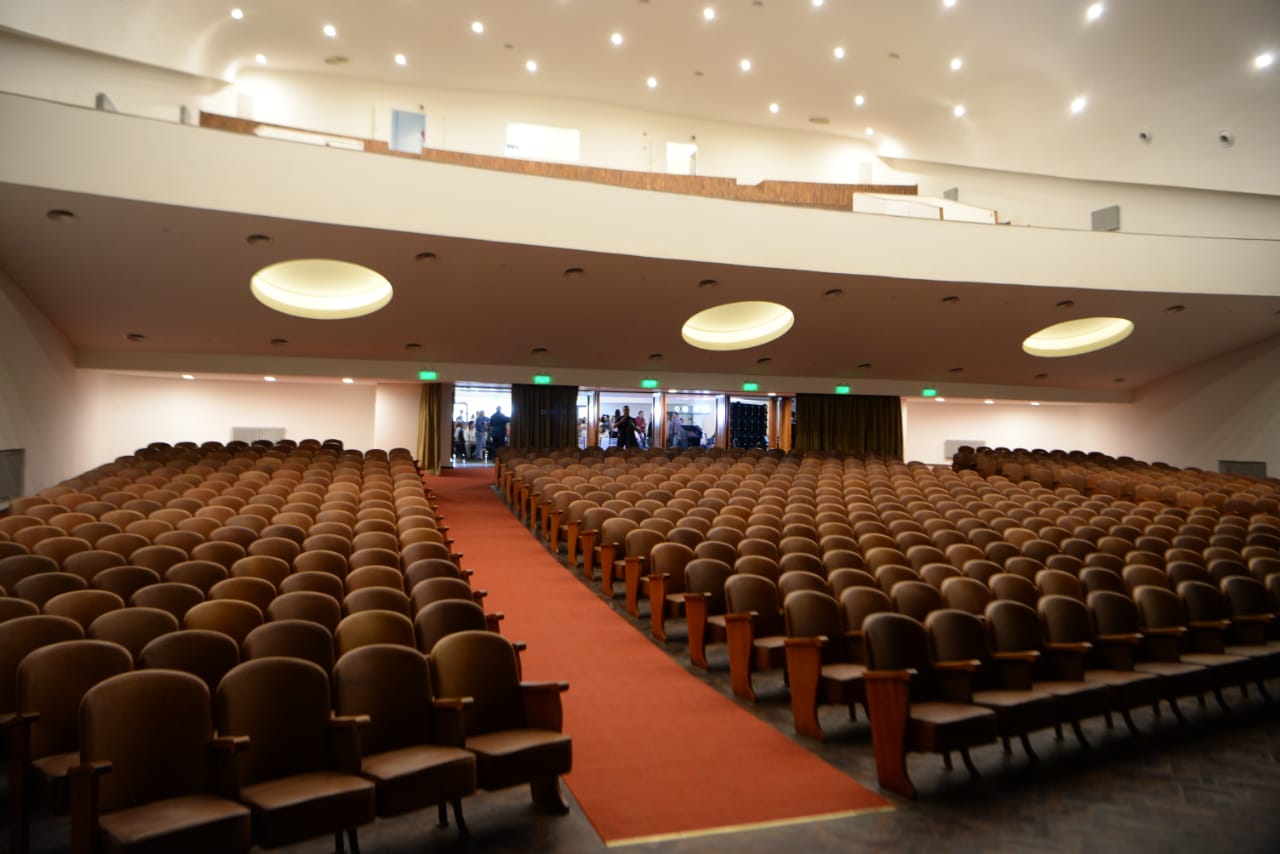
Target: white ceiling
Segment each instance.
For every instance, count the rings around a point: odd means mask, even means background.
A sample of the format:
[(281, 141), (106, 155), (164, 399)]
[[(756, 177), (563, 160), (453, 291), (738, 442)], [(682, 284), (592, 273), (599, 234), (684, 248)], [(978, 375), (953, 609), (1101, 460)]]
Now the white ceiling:
[[(906, 280), (647, 258), (311, 223), (0, 184), (0, 266), (81, 352), (154, 354), (156, 367), (178, 370), (173, 353), (417, 363), (599, 368), (643, 375), (680, 373), (891, 380), (1037, 390), (1086, 390), (1104, 398), (1277, 333), (1279, 297), (1118, 291)], [(648, 0), (473, 0), (469, 2), (242, 0), (246, 18), (233, 22), (223, 0), (44, 0), (36, 4), (2, 1), (0, 26), (189, 73), (231, 79), (261, 51), (271, 67), (416, 83), (426, 86), (560, 96), (721, 120), (858, 136), (871, 124), (913, 158), (1037, 173), (1280, 193), (1280, 67), (1257, 71), (1253, 56), (1280, 47), (1280, 3), (1275, 0), (1112, 0), (1097, 23), (1084, 23), (1085, 2), (1062, 0), (960, 0), (949, 10), (938, 0), (829, 0), (818, 10), (807, 0)], [(317, 254), (366, 263), (398, 284), (394, 309), (344, 323), (341, 337), (322, 323), (281, 316), (250, 300), (246, 282), (266, 262)], [(736, 353), (697, 352), (680, 342), (678, 322), (720, 298), (694, 286), (705, 278), (727, 283), (733, 299), (767, 299), (785, 293), (797, 327), (776, 343)], [(1017, 346), (1028, 330), (1082, 313), (1130, 317), (1139, 330), (1120, 347), (1070, 360), (1038, 360)], [(565, 299), (549, 307), (545, 294), (563, 291), (570, 266), (588, 271), (576, 288), (600, 299)], [(51, 227), (46, 210), (73, 209), (79, 220), (70, 227)], [(243, 238), (256, 231), (273, 235), (270, 248), (248, 246)], [(1222, 127), (1233, 128), (1237, 144), (1224, 149), (1215, 138)], [(1067, 104), (1082, 93), (1090, 106), (1073, 118)], [(425, 247), (439, 255), (431, 265), (413, 261)], [(335, 68), (322, 61), (336, 53), (351, 61)], [(1052, 313), (1061, 300), (1075, 300), (1075, 311)], [(965, 58), (961, 73), (947, 68), (953, 55)], [(709, 3), (719, 14), (710, 24), (700, 14)], [(744, 55), (755, 63), (748, 75), (736, 67)], [(1140, 126), (1154, 134), (1150, 145), (1136, 139)], [(336, 40), (322, 35), (325, 22), (339, 28)], [(528, 57), (540, 62), (537, 75), (522, 68)], [(472, 20), (485, 21), (484, 35), (471, 33)], [(408, 56), (403, 69), (390, 60), (396, 51)], [(148, 336), (141, 344), (124, 340), (131, 331)], [(831, 119), (815, 130), (811, 114)], [(834, 287), (845, 297), (822, 299)]]

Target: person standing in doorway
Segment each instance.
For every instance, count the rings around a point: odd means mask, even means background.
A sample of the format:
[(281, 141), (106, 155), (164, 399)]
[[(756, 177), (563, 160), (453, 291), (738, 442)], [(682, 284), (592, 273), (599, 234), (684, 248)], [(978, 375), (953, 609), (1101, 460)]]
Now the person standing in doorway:
[(507, 443), (507, 432), (510, 418), (502, 412), (502, 408), (499, 406), (495, 408), (495, 414), (489, 418), (489, 431), (492, 437), (493, 448), (495, 452)]
[(644, 448), (648, 446), (647, 435), (647, 426), (643, 410), (635, 416), (635, 429), (639, 447)]
[(488, 437), (490, 426), (490, 420), (486, 415), (484, 410), (478, 410), (474, 421), (475, 427), (475, 458), (481, 461), (485, 460), (485, 452), (487, 448)]
[(632, 448), (637, 446), (636, 430), (637, 424), (635, 419), (630, 415), (629, 406), (624, 406), (619, 416), (615, 419), (614, 426), (617, 432), (618, 447), (624, 449)]

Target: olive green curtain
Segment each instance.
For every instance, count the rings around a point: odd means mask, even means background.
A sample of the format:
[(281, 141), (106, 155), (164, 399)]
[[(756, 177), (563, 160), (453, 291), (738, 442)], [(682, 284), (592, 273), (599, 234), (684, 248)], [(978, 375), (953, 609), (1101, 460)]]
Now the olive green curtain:
[(442, 385), (438, 383), (423, 383), (420, 400), (417, 444), (415, 451), (421, 469), (432, 474), (439, 475), (441, 467), (440, 432), (439, 427), (442, 402)]
[(577, 410), (578, 386), (568, 386), (513, 384), (511, 388), (512, 409), (509, 430), (509, 444), (518, 448), (577, 448)]
[(808, 394), (797, 394), (796, 399), (796, 423), (793, 446), (796, 450), (841, 451), (879, 454), (900, 459), (903, 451), (903, 436), (900, 398), (887, 396)]

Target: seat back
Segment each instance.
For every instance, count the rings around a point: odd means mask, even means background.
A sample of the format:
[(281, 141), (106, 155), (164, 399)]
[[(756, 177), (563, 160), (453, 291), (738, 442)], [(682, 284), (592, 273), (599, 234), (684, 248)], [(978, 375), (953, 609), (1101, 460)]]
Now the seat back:
[(86, 692), (93, 686), (110, 677), (133, 669), (133, 658), (125, 649), (115, 643), (99, 640), (64, 640), (35, 649), (28, 653), (18, 666), (16, 684), (16, 711), (38, 713), (38, 717), (30, 726), (29, 759), (39, 759), (51, 755), (76, 751), (79, 741), (79, 706)]
[(711, 558), (696, 558), (685, 565), (685, 588), (687, 592), (708, 594), (707, 613), (711, 615), (723, 614), (725, 606), (724, 591), (725, 582), (732, 573), (731, 566), (723, 561)]
[(388, 643), (416, 648), (414, 623), (405, 614), (384, 610), (367, 610), (350, 614), (340, 622), (334, 634), (335, 645), (338, 657), (353, 649), (375, 643)]
[(752, 623), (755, 635), (759, 637), (783, 634), (783, 623), (778, 589), (772, 581), (766, 577), (756, 575), (734, 574), (727, 579), (725, 585), (726, 613), (747, 613), (754, 612)]
[[(331, 634), (335, 631), (342, 617), (341, 604), (329, 594), (311, 590), (299, 590), (281, 594), (271, 601), (267, 608), (268, 619), (272, 621), (291, 620), (304, 620), (320, 625)], [(333, 577), (321, 574), (325, 578)]]
[(86, 692), (80, 708), (80, 750), (82, 762), (111, 761), (113, 771), (102, 778), (98, 801), (102, 811), (109, 812), (177, 796), (209, 791), (213, 788), (210, 772), (210, 745), (213, 735), (208, 688), (201, 680), (188, 674), (163, 669), (123, 673), (100, 682)]
[(462, 631), (477, 630), (485, 630), (489, 627), (482, 607), (473, 601), (455, 599), (438, 601), (427, 604), (419, 610), (414, 621), (418, 648), (423, 653), (430, 653), (438, 641), (447, 635)]
[(474, 601), (474, 594), (469, 584), (459, 578), (428, 578), (414, 585), (411, 592), (411, 609), (415, 614), (428, 604), (444, 599), (460, 599), (468, 601)]
[(193, 606), (186, 614), (183, 621), (184, 629), (203, 629), (221, 632), (231, 638), (238, 648), (250, 631), (263, 623), (263, 612), (254, 604), (236, 599), (222, 599), (207, 601)]
[(945, 579), (940, 587), (945, 608), (962, 610), (977, 615), (983, 615), (992, 597), (989, 587), (976, 579), (968, 577), (955, 577)]
[(159, 636), (148, 643), (137, 657), (137, 668), (142, 669), (158, 669), (177, 670), (197, 676), (212, 694), (223, 676), (240, 662), (240, 647), (236, 641), (222, 632), (188, 628), (180, 631)]
[(890, 597), (897, 612), (905, 614), (919, 621), (923, 621), (928, 613), (942, 607), (942, 597), (938, 589), (923, 581), (903, 581), (894, 585), (890, 593)]
[(242, 662), (226, 674), (220, 683), (214, 701), (214, 721), (218, 732), (224, 735), (249, 736), (250, 748), (239, 756), (239, 778), (242, 785), (325, 769), (332, 763), (328, 739), (330, 712), (329, 680), (326, 672), (314, 663), (294, 658), (269, 657)]
[(327, 672), (332, 670), (335, 659), (333, 637), (325, 627), (317, 623), (305, 620), (284, 619), (265, 623), (251, 630), (245, 638), (242, 647), (243, 660), (249, 660), (277, 656), (301, 659), (315, 663)]
[(928, 614), (924, 623), (933, 659), (937, 661), (952, 661), (969, 660), (986, 661), (988, 657), (986, 634), (982, 619), (973, 614), (955, 609), (940, 609)]
[(519, 665), (514, 646), (505, 637), (489, 631), (464, 631), (445, 636), (436, 643), (430, 656), (431, 676), (437, 697), (448, 698), (472, 697), (475, 701), (465, 712), (467, 735), (477, 735), (503, 730), (522, 728), (525, 724), (523, 700), (519, 683)]
[(334, 710), (337, 715), (368, 715), (371, 723), (361, 731), (362, 752), (366, 755), (436, 741), (430, 667), (426, 657), (412, 649), (395, 645), (374, 644), (351, 651), (333, 667), (332, 687)]
[(116, 643), (127, 650), (132, 660), (137, 658), (146, 644), (155, 638), (179, 630), (179, 620), (167, 610), (138, 606), (103, 613), (91, 623), (86, 633), (88, 638)]

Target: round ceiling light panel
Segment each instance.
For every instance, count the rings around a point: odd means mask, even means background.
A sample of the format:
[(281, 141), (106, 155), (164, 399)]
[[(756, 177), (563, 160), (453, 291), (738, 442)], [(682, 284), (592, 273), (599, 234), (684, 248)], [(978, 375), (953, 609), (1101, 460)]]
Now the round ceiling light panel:
[(794, 325), (794, 314), (785, 305), (764, 301), (744, 301), (719, 305), (700, 312), (689, 318), (682, 327), (682, 336), (687, 343), (701, 349), (719, 351), (741, 350), (769, 343), (783, 336)]
[(1104, 349), (1122, 341), (1130, 335), (1135, 325), (1128, 319), (1116, 317), (1089, 317), (1063, 322), (1044, 328), (1025, 339), (1022, 346), (1025, 352), (1034, 356), (1050, 358), (1076, 356)]
[(251, 290), (256, 299), (270, 308), (288, 315), (312, 319), (348, 319), (370, 314), (390, 303), (394, 289), (386, 278), (372, 269), (353, 263), (329, 259), (295, 259), (270, 265), (259, 270), (251, 279)]

